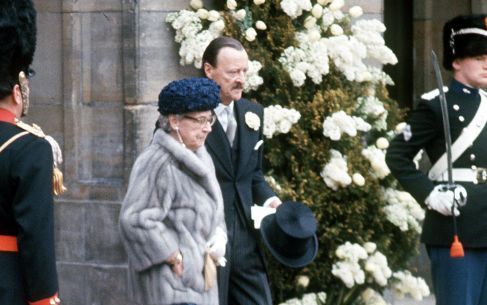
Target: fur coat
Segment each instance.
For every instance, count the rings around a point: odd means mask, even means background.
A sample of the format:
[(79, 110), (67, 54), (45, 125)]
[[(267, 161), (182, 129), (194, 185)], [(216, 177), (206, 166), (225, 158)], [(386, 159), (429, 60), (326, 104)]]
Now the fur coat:
[[(152, 143), (137, 159), (132, 170), (127, 193), (122, 205), (120, 220), (121, 237), (129, 259), (129, 283), (131, 294), (136, 302), (145, 305), (164, 305), (187, 302), (202, 305), (218, 305), (218, 294), (216, 285), (208, 291), (204, 291), (204, 258), (207, 242), (218, 226), (226, 230), (224, 221), (222, 195), (216, 178), (212, 160), (204, 146), (194, 152), (184, 147), (166, 132), (159, 129), (155, 132)], [(182, 252), (184, 270), (182, 277), (177, 277), (165, 262), (178, 249)]]

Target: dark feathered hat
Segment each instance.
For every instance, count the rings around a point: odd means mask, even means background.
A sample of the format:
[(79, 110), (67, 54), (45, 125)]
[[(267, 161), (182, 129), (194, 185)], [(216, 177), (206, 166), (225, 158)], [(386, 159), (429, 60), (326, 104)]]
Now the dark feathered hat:
[(317, 255), (318, 247), (318, 242), (316, 234), (317, 224), (316, 220), (310, 208), (303, 203), (291, 201), (284, 201), (277, 209), (275, 214), (271, 214), (263, 218), (260, 230), (263, 241), (274, 258), (284, 265), (293, 268), (301, 268), (311, 263)]
[(443, 64), (446, 69), (452, 70), (452, 62), (457, 58), (472, 57), (487, 54), (487, 14), (478, 14), (476, 15), (466, 15), (458, 16), (445, 23), (443, 30), (443, 49), (444, 51)]
[(212, 80), (205, 78), (189, 78), (187, 79), (177, 80), (170, 83), (162, 89), (159, 95), (158, 110), (162, 115), (175, 114), (181, 114), (190, 112), (212, 110), (218, 106), (220, 99), (220, 90), (218, 85)]
[(36, 12), (31, 0), (2, 0), (0, 3), (0, 99), (10, 94), (13, 87), (18, 81), (19, 72), (22, 71), (29, 75), (29, 68), (32, 63), (36, 45)]

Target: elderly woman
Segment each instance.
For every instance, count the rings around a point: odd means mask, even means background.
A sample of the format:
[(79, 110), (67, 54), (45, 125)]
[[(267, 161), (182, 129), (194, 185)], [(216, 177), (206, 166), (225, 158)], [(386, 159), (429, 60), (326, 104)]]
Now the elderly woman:
[(219, 87), (211, 80), (204, 78), (192, 78), (172, 82), (163, 89), (159, 96), (159, 128), (155, 131), (152, 143), (137, 159), (131, 173), (128, 190), (121, 209), (120, 222), (121, 235), (129, 260), (130, 289), (136, 303), (147, 305), (192, 304), (201, 305), (218, 305), (215, 266), (225, 264), (226, 229), (224, 221), (222, 198), (211, 158), (205, 149), (204, 142), (215, 121), (215, 117), (211, 110), (219, 104)]

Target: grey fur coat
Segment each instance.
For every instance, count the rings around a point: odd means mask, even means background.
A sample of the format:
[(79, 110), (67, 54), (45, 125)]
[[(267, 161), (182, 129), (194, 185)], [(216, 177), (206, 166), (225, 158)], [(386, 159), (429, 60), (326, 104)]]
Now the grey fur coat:
[[(224, 221), (222, 195), (216, 178), (212, 160), (204, 146), (194, 152), (184, 147), (164, 131), (158, 129), (154, 135), (153, 141), (136, 160), (131, 173), (128, 190), (121, 209), (120, 222), (121, 237), (129, 259), (129, 282), (131, 294), (136, 302), (145, 305), (165, 305), (186, 302), (202, 305), (218, 305), (218, 294), (216, 285), (208, 291), (204, 291), (204, 256), (207, 242), (218, 226), (226, 230)], [(183, 255), (184, 270), (182, 277), (177, 277), (165, 262), (178, 248)]]

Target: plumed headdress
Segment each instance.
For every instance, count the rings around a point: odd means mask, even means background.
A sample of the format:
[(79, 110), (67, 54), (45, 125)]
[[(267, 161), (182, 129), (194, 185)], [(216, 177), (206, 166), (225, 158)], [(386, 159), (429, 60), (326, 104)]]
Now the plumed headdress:
[(445, 23), (443, 30), (443, 49), (444, 51), (443, 64), (446, 69), (452, 70), (452, 62), (458, 58), (472, 57), (487, 54), (487, 14), (479, 14), (477, 15), (466, 15), (458, 16)]
[(162, 115), (175, 114), (181, 114), (190, 112), (212, 110), (218, 106), (220, 99), (220, 90), (218, 85), (212, 80), (205, 78), (189, 78), (187, 79), (177, 80), (170, 83), (167, 86), (163, 88), (159, 95), (158, 110)]
[(32, 63), (36, 45), (36, 12), (31, 0), (2, 0), (0, 3), (0, 99), (10, 94), (13, 87), (18, 81), (20, 71), (24, 71), (28, 75), (30, 70), (29, 67)]

